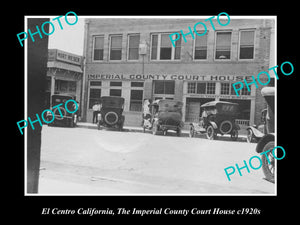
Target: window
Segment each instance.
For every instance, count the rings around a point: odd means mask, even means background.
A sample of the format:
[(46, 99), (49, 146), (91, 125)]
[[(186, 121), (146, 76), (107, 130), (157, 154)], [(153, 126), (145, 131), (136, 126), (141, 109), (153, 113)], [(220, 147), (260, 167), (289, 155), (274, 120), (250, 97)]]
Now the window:
[(217, 32), (216, 41), (216, 48), (215, 59), (219, 59), (223, 60), (226, 59), (230, 59), (231, 55), (231, 32)]
[(159, 34), (152, 34), (151, 37), (151, 60), (176, 60), (180, 59), (181, 49), (181, 35), (180, 37), (175, 43), (175, 48), (172, 44), (169, 35), (169, 33), (163, 33)]
[(76, 81), (57, 80), (55, 82), (55, 92), (56, 94), (61, 93), (75, 93), (76, 91)]
[(205, 35), (201, 36), (196, 35), (195, 44), (194, 55), (194, 59), (207, 59), (207, 32)]
[(110, 84), (110, 86), (118, 87), (122, 87), (122, 82), (120, 81), (111, 81)]
[(102, 82), (100, 81), (90, 81), (90, 86), (101, 86), (102, 84)]
[(139, 58), (139, 49), (140, 35), (138, 34), (134, 34), (136, 35), (129, 35), (128, 38), (128, 60), (138, 60)]
[(196, 83), (194, 82), (189, 82), (188, 85), (188, 93), (196, 93)]
[(241, 95), (250, 95), (251, 93), (251, 86), (249, 86), (250, 91), (249, 93), (248, 89), (246, 85), (241, 89)]
[(215, 89), (216, 85), (215, 84), (217, 83), (207, 83), (206, 94), (215, 94)]
[(103, 60), (104, 43), (104, 37), (102, 36), (97, 36), (95, 37), (94, 38), (94, 47), (93, 56), (93, 60)]
[(121, 89), (110, 89), (110, 96), (114, 96), (121, 97)]
[(190, 94), (215, 94), (215, 91), (216, 87), (215, 83), (209, 82), (189, 82), (188, 85), (187, 92)]
[(144, 87), (144, 82), (131, 82), (131, 87)]
[(254, 38), (255, 32), (253, 31), (248, 30), (246, 31), (240, 31), (240, 40), (239, 59), (253, 59), (254, 57)]
[(175, 85), (175, 81), (153, 81), (155, 82), (154, 89), (154, 94), (174, 94)]
[(143, 94), (143, 90), (131, 90), (130, 103), (130, 111), (142, 111)]
[(157, 59), (157, 55), (158, 39), (158, 35), (152, 35), (151, 44), (152, 42), (151, 51), (151, 58), (152, 60)]
[(121, 60), (122, 58), (122, 35), (114, 35), (110, 36), (110, 60)]
[(90, 88), (89, 103), (89, 108), (91, 109), (96, 102), (98, 101), (98, 102), (100, 101), (101, 93), (101, 89)]
[[(237, 93), (240, 95), (251, 95), (251, 85), (249, 86), (250, 92), (248, 90), (246, 84), (241, 90), (237, 90)], [(232, 84), (230, 85), (231, 87), (231, 95), (236, 95), (236, 91), (235, 90), (232, 86)], [(236, 86), (236, 88), (240, 88), (240, 86)]]
[(221, 95), (229, 95), (230, 91), (230, 83), (221, 83)]

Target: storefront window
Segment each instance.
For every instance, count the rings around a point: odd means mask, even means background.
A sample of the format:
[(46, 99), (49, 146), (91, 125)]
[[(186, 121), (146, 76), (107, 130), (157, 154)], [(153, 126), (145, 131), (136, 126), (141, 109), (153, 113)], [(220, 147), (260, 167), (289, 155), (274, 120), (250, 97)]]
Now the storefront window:
[(216, 41), (216, 48), (215, 59), (219, 59), (223, 60), (226, 59), (230, 59), (231, 55), (231, 32), (217, 32)]
[(207, 93), (205, 94), (215, 94), (215, 87), (216, 87), (215, 83), (207, 83), (207, 87), (206, 90), (207, 88)]
[(122, 82), (120, 81), (111, 81), (110, 84), (110, 86), (116, 86), (121, 87), (122, 86)]
[(230, 93), (230, 83), (221, 83), (221, 94), (224, 95), (229, 95)]
[(143, 94), (143, 90), (131, 90), (130, 103), (130, 111), (140, 111), (142, 110)]
[(174, 94), (175, 85), (175, 81), (154, 81), (154, 94)]
[(55, 93), (59, 94), (60, 93), (75, 93), (76, 91), (76, 81), (57, 80), (55, 80)]
[(121, 92), (122, 94), (121, 89), (110, 89), (110, 96), (114, 96), (121, 97)]
[(91, 109), (95, 103), (100, 101), (101, 93), (101, 89), (90, 88), (89, 103), (89, 108)]

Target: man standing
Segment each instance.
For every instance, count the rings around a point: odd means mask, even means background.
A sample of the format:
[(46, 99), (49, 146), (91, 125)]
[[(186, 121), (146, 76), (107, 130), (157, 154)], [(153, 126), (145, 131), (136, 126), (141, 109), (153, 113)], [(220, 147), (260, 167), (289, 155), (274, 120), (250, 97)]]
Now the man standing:
[(92, 120), (93, 124), (96, 119), (96, 124), (98, 121), (98, 113), (100, 113), (101, 106), (99, 102), (95, 102), (95, 103), (92, 108), (93, 112), (93, 122)]

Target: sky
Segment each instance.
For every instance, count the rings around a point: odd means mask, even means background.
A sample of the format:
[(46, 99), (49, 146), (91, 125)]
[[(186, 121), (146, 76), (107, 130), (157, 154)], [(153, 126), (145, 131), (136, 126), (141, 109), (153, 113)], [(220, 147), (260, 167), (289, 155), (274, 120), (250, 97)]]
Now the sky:
[[(49, 39), (48, 48), (51, 49), (57, 49), (61, 50), (82, 56), (83, 55), (84, 31), (84, 18), (82, 18), (78, 17), (78, 20), (76, 24), (72, 25), (68, 25), (62, 17), (61, 21), (60, 19), (63, 29), (62, 31), (56, 21), (55, 26), (55, 30), (53, 34), (49, 35)], [(71, 24), (73, 21), (70, 20)]]

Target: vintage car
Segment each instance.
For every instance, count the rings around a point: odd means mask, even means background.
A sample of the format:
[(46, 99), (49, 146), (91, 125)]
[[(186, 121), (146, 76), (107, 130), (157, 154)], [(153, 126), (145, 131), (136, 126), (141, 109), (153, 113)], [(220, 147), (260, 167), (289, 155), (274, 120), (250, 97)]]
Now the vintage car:
[(218, 134), (224, 135), (225, 134), (230, 134), (232, 140), (237, 140), (238, 136), (238, 130), (241, 128), (235, 123), (238, 113), (238, 104), (224, 101), (211, 101), (201, 105), (201, 109), (202, 115), (200, 118), (199, 123), (190, 123), (190, 132), (189, 137), (193, 137), (197, 134), (202, 134), (206, 133), (207, 138), (211, 140), (215, 139)]
[(99, 114), (98, 115), (98, 121), (97, 126), (100, 131), (101, 127), (101, 126), (109, 128), (116, 128), (121, 131), (123, 130), (124, 120), (125, 122), (125, 117), (123, 114), (122, 116), (125, 99), (121, 97), (112, 96), (104, 96), (100, 98), (101, 105), (101, 109)]
[(183, 121), (182, 120), (182, 109), (183, 103), (179, 101), (173, 100), (163, 99), (159, 99), (161, 100), (156, 100), (149, 106), (150, 108), (150, 114), (147, 114), (143, 121), (143, 129), (151, 129), (153, 134), (157, 136), (158, 132), (162, 131), (163, 135), (167, 135), (168, 130), (172, 130), (176, 131), (177, 136), (181, 136), (181, 130), (184, 125)]
[(263, 172), (267, 180), (274, 183), (275, 165), (275, 159), (272, 153), (272, 150), (275, 146), (275, 142), (274, 115), (274, 108), (275, 100), (274, 102), (275, 88), (273, 87), (264, 87), (261, 91), (262, 96), (264, 97), (267, 103), (267, 111), (265, 119), (265, 134), (259, 141), (256, 147), (256, 151), (257, 153), (261, 153), (267, 151), (269, 151), (265, 154), (262, 154), (261, 158), (262, 162), (262, 166)]
[(247, 132), (247, 142), (249, 143), (257, 141), (255, 142), (257, 142), (263, 137), (266, 132), (266, 125), (265, 127), (266, 121), (266, 117), (267, 109), (263, 109), (261, 113), (261, 120), (262, 124), (258, 125), (258, 126), (254, 124), (255, 125), (249, 126), (246, 128)]
[[(75, 96), (70, 94), (55, 94), (51, 96), (51, 103), (50, 110), (52, 110), (55, 116), (55, 118), (53, 122), (48, 124), (48, 126), (57, 125), (66, 125), (71, 127), (75, 127), (77, 123), (77, 119), (78, 119), (77, 113), (69, 113), (65, 108), (65, 102), (71, 99), (76, 100)], [(69, 109), (77, 107), (72, 102), (68, 102), (67, 106)], [(47, 119), (49, 122), (52, 118), (51, 112), (50, 114), (48, 111), (47, 115)], [(60, 104), (63, 103), (60, 107), (55, 107), (55, 106)], [(63, 117), (60, 115), (60, 111), (62, 113)]]

